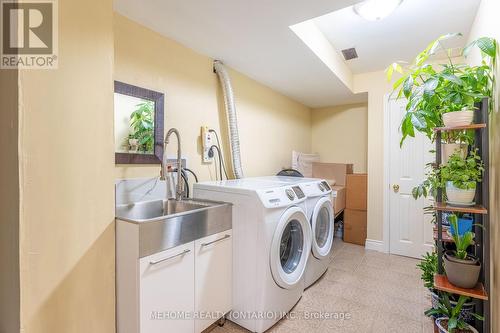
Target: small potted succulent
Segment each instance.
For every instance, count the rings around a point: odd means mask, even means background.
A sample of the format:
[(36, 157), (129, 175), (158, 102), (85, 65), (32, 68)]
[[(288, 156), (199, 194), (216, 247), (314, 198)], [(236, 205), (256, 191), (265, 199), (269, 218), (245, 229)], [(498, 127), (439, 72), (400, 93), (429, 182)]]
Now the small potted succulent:
[(134, 134), (130, 134), (128, 137), (128, 150), (131, 152), (137, 152), (139, 148), (139, 140)]
[(440, 167), (440, 175), (442, 183), (446, 184), (446, 191), (447, 203), (452, 205), (467, 206), (473, 205), (476, 189), (477, 182), (481, 182), (484, 169), (484, 165), (481, 160), (481, 157), (477, 154), (477, 150), (473, 150), (464, 160), (459, 153), (455, 153), (450, 156), (447, 164)]
[[(475, 287), (478, 281), (481, 268), (481, 264), (477, 258), (466, 251), (474, 243), (474, 233), (469, 231), (460, 236), (458, 233), (451, 234), (457, 250), (451, 251), (446, 251), (443, 256), (444, 267), (448, 279), (450, 283), (458, 287), (465, 288), (471, 288)], [(449, 220), (450, 224), (454, 230), (458, 230), (458, 219), (456, 215), (450, 215)]]
[[(431, 297), (431, 303), (433, 308), (437, 309), (441, 298), (438, 291), (434, 287), (434, 277), (437, 272), (438, 260), (438, 256), (436, 252), (427, 253), (423, 256), (421, 260), (416, 266), (421, 269), (421, 278), (424, 283), (424, 286), (429, 289)], [(474, 319), (472, 315), (474, 312), (474, 308), (475, 306), (473, 302), (467, 302), (463, 304), (459, 317), (468, 323), (472, 323)], [(453, 295), (449, 295), (451, 305), (456, 307), (457, 301), (453, 299)], [(438, 316), (437, 314), (432, 317), (437, 318)]]
[[(447, 293), (446, 293), (441, 297), (437, 308), (428, 309), (425, 313), (426, 315), (435, 318), (435, 323), (440, 333), (479, 333), (476, 329), (460, 317), (463, 305), (470, 299), (466, 296), (460, 296), (459, 299), (455, 305), (452, 304)], [(484, 320), (484, 318), (476, 313), (472, 313), (473, 317), (478, 320)]]

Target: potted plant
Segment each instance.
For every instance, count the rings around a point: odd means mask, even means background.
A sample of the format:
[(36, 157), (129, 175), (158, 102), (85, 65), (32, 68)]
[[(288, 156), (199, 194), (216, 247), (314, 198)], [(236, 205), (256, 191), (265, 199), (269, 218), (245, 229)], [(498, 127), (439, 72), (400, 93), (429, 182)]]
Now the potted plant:
[[(476, 286), (479, 276), (481, 268), (481, 264), (477, 258), (466, 251), (473, 244), (474, 238), (474, 232), (469, 231), (460, 236), (458, 233), (451, 234), (457, 250), (451, 251), (446, 251), (443, 256), (444, 267), (448, 279), (450, 283), (458, 287), (465, 288), (472, 288)], [(456, 215), (450, 215), (449, 220), (451, 226), (456, 230), (458, 230), (458, 219)]]
[[(480, 66), (471, 66), (463, 64), (455, 64), (450, 56), (451, 52), (443, 47), (444, 40), (461, 36), (461, 34), (447, 34), (430, 43), (427, 48), (417, 55), (413, 63), (405, 68), (400, 63), (393, 63), (387, 70), (387, 77), (390, 81), (395, 71), (402, 75), (393, 85), (393, 93), (397, 93), (397, 98), (407, 98), (406, 112), (401, 124), (402, 138), (400, 144), (409, 136), (414, 137), (416, 131), (422, 132), (432, 140), (436, 137), (433, 128), (441, 126), (457, 126), (470, 124), (473, 118), (474, 104), (481, 101), (485, 97), (493, 98), (492, 89), (494, 82), (494, 66), (496, 58), (496, 40), (488, 37), (482, 37), (468, 45), (462, 53), (465, 57), (472, 47), (477, 47), (482, 51), (483, 61)], [(429, 58), (439, 52), (442, 52), (448, 56), (446, 64), (432, 64), (428, 62)]]
[(474, 142), (474, 132), (470, 130), (459, 130), (457, 131), (448, 131), (442, 132), (441, 157), (442, 164), (447, 164), (450, 156), (455, 153), (459, 151), (460, 156), (465, 159), (467, 155), (469, 146), (471, 146)]
[(440, 167), (439, 174), (441, 178), (440, 187), (445, 183), (446, 191), (447, 203), (452, 205), (467, 206), (473, 205), (477, 183), (482, 181), (482, 174), (484, 170), (484, 166), (479, 155), (478, 154), (476, 149), (470, 152), (469, 156), (464, 159), (457, 153), (452, 154), (449, 159), (447, 164)]
[(128, 150), (131, 152), (137, 152), (139, 147), (139, 140), (133, 134), (129, 134), (127, 142)]
[[(461, 295), (455, 306), (450, 301), (448, 294), (444, 293), (440, 301), (437, 308), (433, 308), (426, 311), (425, 314), (431, 317), (438, 317), (435, 320), (436, 325), (440, 333), (454, 333), (458, 332), (463, 333), (478, 333), (478, 331), (459, 316), (463, 306), (469, 299), (469, 297)], [(483, 317), (475, 313), (471, 313), (473, 317), (478, 320), (483, 320)]]
[[(429, 289), (431, 297), (431, 303), (433, 308), (437, 309), (441, 298), (438, 291), (434, 287), (434, 277), (437, 272), (438, 261), (438, 257), (436, 251), (431, 253), (427, 253), (423, 256), (421, 260), (416, 266), (421, 269), (421, 278), (424, 283), (424, 286)], [(459, 317), (465, 321), (469, 323), (473, 323), (474, 303), (472, 302), (467, 302), (463, 304)], [(453, 306), (457, 305), (457, 300), (453, 300), (453, 295), (449, 295), (451, 304)], [(433, 316), (437, 318), (438, 314)]]

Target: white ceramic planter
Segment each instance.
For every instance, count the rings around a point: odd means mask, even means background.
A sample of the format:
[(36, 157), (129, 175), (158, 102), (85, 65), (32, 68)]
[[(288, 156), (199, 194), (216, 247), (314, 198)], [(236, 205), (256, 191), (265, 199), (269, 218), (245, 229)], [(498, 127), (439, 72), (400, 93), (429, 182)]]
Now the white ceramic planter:
[(447, 164), (448, 161), (450, 156), (457, 151), (460, 151), (460, 156), (464, 159), (466, 158), (467, 154), (468, 146), (467, 144), (459, 143), (445, 143), (447, 144), (442, 144), (442, 165)]
[(455, 187), (451, 181), (446, 182), (446, 191), (447, 199), (448, 203), (452, 204), (463, 205), (470, 205), (473, 203), (475, 194), (475, 189), (464, 190), (459, 188)]
[[(440, 333), (449, 333), (449, 331), (445, 329), (441, 323), (441, 321), (449, 319), (446, 317), (442, 317), (444, 318), (439, 318), (435, 320), (436, 325)], [(479, 333), (475, 328), (469, 325), (468, 324), (468, 328), (471, 332), (475, 333)]]
[(466, 126), (472, 124), (473, 121), (474, 111), (472, 111), (466, 110), (468, 111), (460, 111), (450, 112), (443, 114), (442, 118), (443, 118), (444, 125), (447, 127)]

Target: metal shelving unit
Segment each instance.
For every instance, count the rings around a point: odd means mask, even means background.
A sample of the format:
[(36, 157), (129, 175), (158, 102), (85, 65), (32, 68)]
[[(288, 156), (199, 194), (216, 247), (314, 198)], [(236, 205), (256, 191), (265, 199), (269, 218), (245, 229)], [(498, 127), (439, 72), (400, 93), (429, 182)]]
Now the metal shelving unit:
[[(441, 165), (441, 144), (442, 132), (457, 130), (475, 130), (475, 143), (472, 149), (477, 149), (485, 165), (482, 183), (478, 183), (476, 190), (476, 206), (470, 207), (456, 207), (447, 205), (443, 200), (443, 191), (439, 188), (435, 205), (437, 228), (435, 235), (438, 252), (438, 273), (435, 277), (435, 289), (455, 294), (468, 296), (474, 299), (476, 306), (476, 313), (484, 315), (484, 321), (476, 321), (475, 326), (479, 332), (490, 333), (491, 327), (490, 304), (488, 298), (490, 291), (490, 267), (489, 220), (488, 212), (489, 200), (489, 144), (488, 121), (488, 99), (484, 99), (476, 105), (479, 111), (475, 113), (474, 124), (468, 126), (436, 128), (436, 166)], [(474, 253), (479, 259), (482, 265), (480, 281), (476, 287), (471, 289), (465, 289), (454, 286), (448, 281), (444, 274), (442, 257), (444, 245), (451, 240), (443, 234), (442, 215), (443, 211), (452, 212), (464, 212), (473, 214), (474, 220), (475, 243), (473, 248)]]

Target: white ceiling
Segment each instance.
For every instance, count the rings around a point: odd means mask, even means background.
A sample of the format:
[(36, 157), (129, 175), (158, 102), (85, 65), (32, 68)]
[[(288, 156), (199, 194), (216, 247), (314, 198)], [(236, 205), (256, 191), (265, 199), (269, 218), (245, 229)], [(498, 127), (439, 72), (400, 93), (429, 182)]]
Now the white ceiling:
[(397, 12), (385, 20), (377, 22), (365, 21), (354, 15), (350, 6), (360, 0), (147, 0), (114, 0), (114, 7), (117, 12), (198, 52), (222, 61), (229, 66), (270, 87), (310, 107), (320, 107), (366, 101), (366, 94), (353, 94), (319, 57), (305, 45), (302, 40), (288, 27), (314, 18), (323, 33), (339, 52), (342, 48), (356, 46), (360, 60), (346, 62), (354, 73), (382, 69), (391, 62), (412, 57), (429, 42), (440, 34), (457, 31), (468, 32), (480, 0), (405, 0)]
[(302, 41), (290, 30), (289, 26), (353, 4), (356, 0), (212, 0), (115, 0), (114, 5), (116, 11), (125, 16), (166, 36), (175, 40), (196, 51), (222, 61), (229, 66), (270, 87), (308, 106), (313, 107), (353, 103), (367, 100), (365, 94), (354, 95)]
[(410, 61), (433, 40), (444, 34), (455, 32), (460, 32), (465, 36), (449, 42), (445, 47), (463, 47), (466, 41), (478, 7), (481, 0), (405, 0), (392, 15), (381, 21), (367, 21), (358, 16), (351, 7), (346, 8), (317, 18), (314, 21), (333, 46), (338, 50), (355, 47), (359, 58), (346, 62), (353, 73), (360, 73), (374, 71), (386, 68), (389, 64), (395, 61)]

